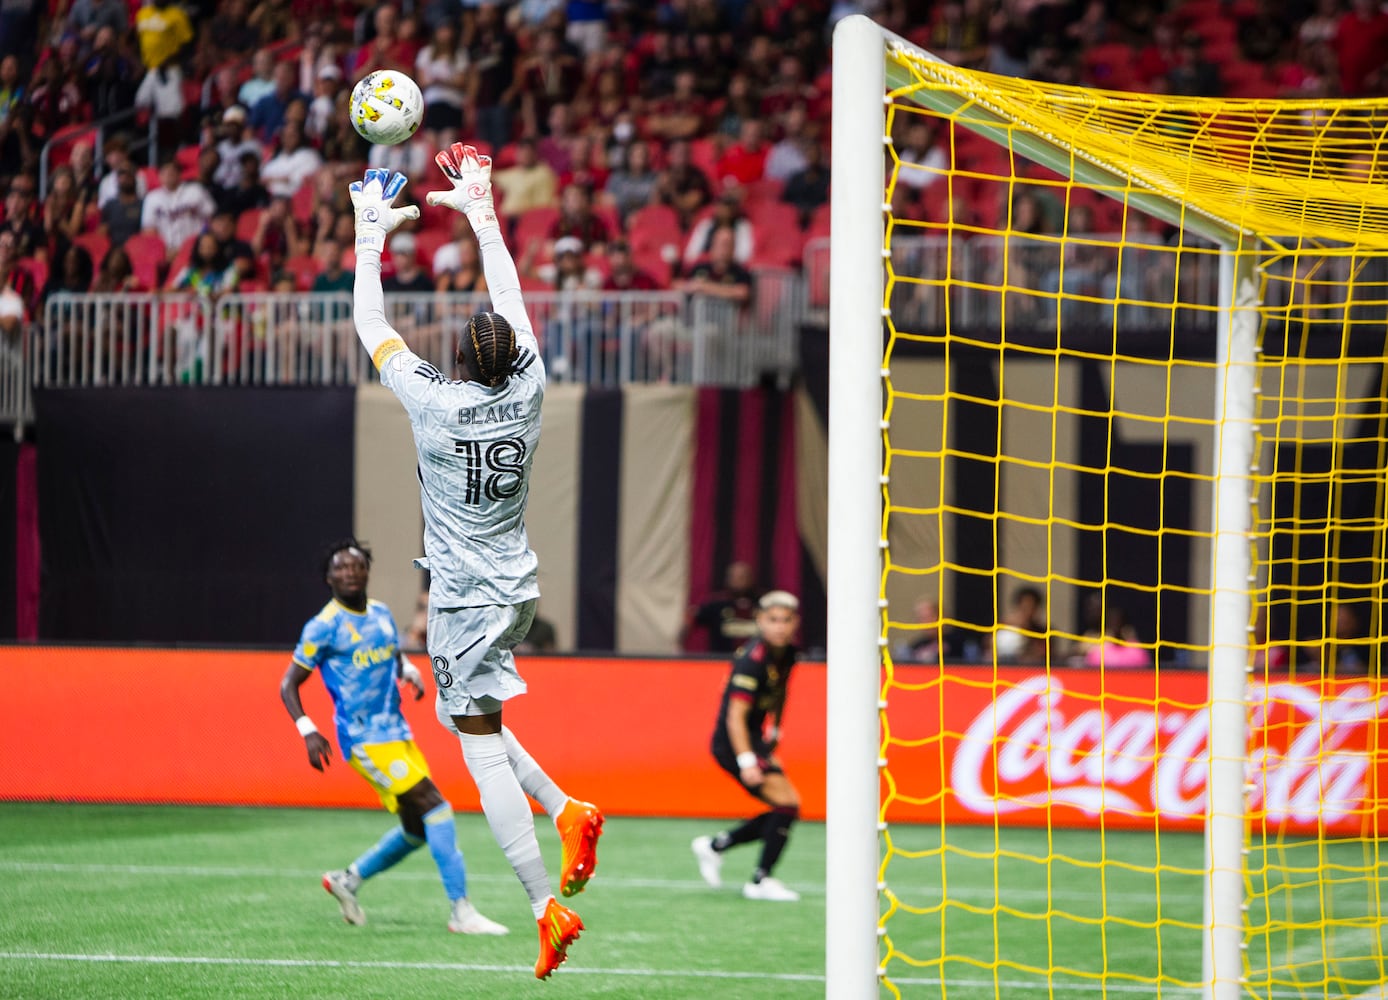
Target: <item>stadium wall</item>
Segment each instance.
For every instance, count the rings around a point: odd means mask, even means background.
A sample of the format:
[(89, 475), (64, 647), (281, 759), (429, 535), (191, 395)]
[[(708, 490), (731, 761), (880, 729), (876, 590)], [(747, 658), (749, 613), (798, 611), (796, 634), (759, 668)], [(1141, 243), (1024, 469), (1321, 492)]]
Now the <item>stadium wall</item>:
[[(1202, 672), (957, 667), (897, 667), (884, 798), (889, 821), (1192, 830), (1202, 829), (1207, 763), (1206, 678)], [(289, 651), (240, 651), (0, 646), (7, 691), (0, 710), (6, 765), (0, 776), (0, 799), (356, 807), (376, 807), (375, 794), (338, 758), (324, 775), (312, 770), (277, 694)], [(613, 815), (730, 816), (747, 812), (747, 797), (713, 762), (707, 750), (728, 665), (704, 659), (520, 658), (530, 691), (507, 706), (507, 721), (566, 791), (599, 802)], [(1388, 824), (1386, 687), (1374, 680), (1320, 682), (1282, 678), (1254, 684), (1250, 750), (1264, 784), (1252, 788), (1252, 821), (1291, 831), (1360, 835)], [(786, 712), (781, 760), (802, 794), (807, 818), (824, 819), (825, 739), (825, 667), (811, 661), (797, 667)], [(435, 778), (458, 809), (480, 808), (456, 741), (434, 721), (431, 700), (404, 706)], [(321, 683), (304, 687), (305, 708), (327, 731), (332, 711)], [(69, 720), (55, 740), (54, 720)]]

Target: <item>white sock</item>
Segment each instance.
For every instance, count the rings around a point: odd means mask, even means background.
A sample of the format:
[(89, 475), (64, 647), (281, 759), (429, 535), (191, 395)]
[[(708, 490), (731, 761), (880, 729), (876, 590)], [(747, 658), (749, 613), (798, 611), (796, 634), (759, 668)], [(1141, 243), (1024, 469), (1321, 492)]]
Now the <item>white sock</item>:
[(553, 895), (534, 829), (533, 817), (524, 791), (510, 765), (505, 742), (500, 733), (479, 735), (459, 733), (463, 757), (478, 789), (482, 807), (495, 839), (526, 891), (537, 921), (543, 916), (548, 901)]
[(524, 792), (537, 801), (551, 819), (556, 819), (568, 801), (568, 797), (540, 767), (507, 727), (503, 726), (501, 731), (510, 765)]

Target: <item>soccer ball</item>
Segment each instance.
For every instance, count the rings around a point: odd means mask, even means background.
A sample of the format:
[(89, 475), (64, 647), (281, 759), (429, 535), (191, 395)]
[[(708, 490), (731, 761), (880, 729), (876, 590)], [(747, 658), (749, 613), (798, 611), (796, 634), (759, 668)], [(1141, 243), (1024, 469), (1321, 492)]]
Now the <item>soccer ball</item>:
[(401, 143), (414, 135), (422, 120), (424, 107), (422, 94), (416, 82), (406, 74), (393, 70), (381, 70), (368, 74), (356, 83), (351, 96), (350, 115), (353, 126), (360, 135), (371, 143), (389, 145)]

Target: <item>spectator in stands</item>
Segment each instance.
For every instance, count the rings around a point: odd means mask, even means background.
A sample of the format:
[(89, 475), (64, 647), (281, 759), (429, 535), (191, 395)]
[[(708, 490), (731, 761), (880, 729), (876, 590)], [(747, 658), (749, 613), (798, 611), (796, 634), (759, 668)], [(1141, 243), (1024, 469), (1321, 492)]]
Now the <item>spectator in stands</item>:
[(154, 69), (169, 63), (179, 61), (186, 47), (195, 37), (187, 13), (179, 6), (167, 0), (146, 0), (136, 13), (135, 22), (142, 61), (147, 69)]
[(171, 257), (190, 238), (203, 231), (216, 210), (215, 202), (205, 188), (196, 181), (183, 181), (178, 163), (168, 159), (159, 168), (160, 186), (147, 194), (143, 201), (141, 228), (158, 234)]
[(503, 22), (503, 6), (498, 3), (483, 3), (477, 9), (468, 51), (470, 76), (467, 88), (475, 118), (477, 135), (494, 150), (500, 150), (511, 141), (514, 106), (517, 99), (518, 85), (515, 71), (518, 49), (514, 34)]
[(1048, 662), (1047, 626), (1044, 614), (1045, 597), (1040, 590), (1031, 586), (1022, 586), (1012, 594), (1007, 614), (994, 634), (992, 648), (998, 663), (1044, 664)]
[(331, 238), (321, 241), (315, 251), (315, 257), (321, 269), (315, 277), (310, 290), (314, 292), (351, 292), (353, 285), (353, 274), (342, 268), (343, 248), (336, 239)]
[(89, 292), (92, 288), (94, 275), (94, 266), (90, 253), (81, 244), (68, 244), (63, 252), (56, 267), (50, 271), (42, 296), (45, 301), (51, 295), (64, 292), (77, 294)]
[(1222, 89), (1219, 68), (1204, 55), (1204, 41), (1197, 31), (1188, 30), (1182, 35), (1174, 63), (1167, 70), (1166, 91), (1173, 95), (1196, 96), (1218, 96)]
[(721, 229), (727, 229), (734, 234), (734, 258), (738, 264), (745, 265), (754, 254), (756, 237), (751, 223), (742, 211), (740, 195), (735, 191), (725, 191), (715, 204), (714, 212), (695, 224), (686, 243), (683, 254), (683, 268), (687, 273), (700, 261), (711, 253), (714, 234)]
[(1343, 14), (1342, 0), (1317, 0), (1315, 11), (1303, 21), (1298, 29), (1297, 36), (1301, 45), (1307, 47), (1333, 43), (1338, 32), (1339, 23)]
[(341, 70), (333, 62), (319, 68), (313, 87), (313, 95), (309, 105), (305, 125), (305, 132), (312, 140), (319, 140), (328, 131), (332, 118), (338, 111), (340, 93), (344, 88)]
[(740, 134), (742, 122), (760, 117), (760, 99), (753, 89), (750, 77), (744, 72), (739, 71), (732, 75), (716, 118), (715, 126), (717, 134), (732, 142)]
[(961, 66), (972, 67), (980, 66), (987, 52), (988, 27), (986, 10), (980, 5), (967, 3), (957, 0), (945, 0), (936, 7), (934, 20), (929, 27), (925, 45), (928, 49), (948, 62)]
[(4, 220), (0, 227), (0, 232), (8, 233), (13, 237), (16, 256), (20, 258), (35, 257), (46, 257), (48, 250), (48, 237), (40, 221), (40, 215), (36, 208), (37, 181), (30, 174), (21, 174), (11, 179), (4, 201)]
[(101, 27), (109, 27), (116, 36), (123, 36), (129, 27), (129, 7), (125, 0), (75, 0), (67, 13), (66, 24), (67, 31), (75, 32), (84, 45), (90, 46)]
[(570, 158), (570, 169), (560, 176), (560, 191), (569, 186), (580, 185), (594, 193), (600, 192), (604, 189), (610, 173), (605, 145), (591, 135), (581, 133), (574, 136), (569, 144)]
[(0, 294), (7, 293), (13, 294), (23, 306), (25, 319), (32, 316), (37, 308), (40, 289), (38, 289), (30, 271), (21, 265), (20, 257), (13, 232), (7, 229), (0, 229)]
[(292, 198), (302, 184), (319, 170), (323, 162), (318, 152), (304, 143), (302, 127), (293, 121), (286, 122), (280, 133), (276, 151), (264, 164), (261, 170), (261, 178), (272, 197)]
[(241, 86), (237, 94), (237, 102), (243, 109), (253, 107), (263, 97), (268, 95), (274, 88), (274, 73), (275, 59), (272, 50), (268, 48), (261, 48), (256, 50), (252, 58), (252, 75)]
[(260, 39), (263, 44), (269, 44), (285, 39), (293, 39), (298, 37), (300, 28), (289, 0), (258, 0), (247, 19), (247, 25), (258, 30)]
[(499, 203), (505, 213), (513, 218), (533, 209), (554, 207), (557, 203), (558, 176), (549, 164), (539, 159), (534, 138), (525, 137), (515, 142), (515, 164), (495, 171), (491, 179), (500, 196)]
[(23, 170), (38, 169), (40, 145), (34, 135), (33, 110), (27, 103), (21, 103), (14, 108), (8, 116), (0, 118), (0, 176), (12, 176)]
[(135, 160), (130, 159), (130, 141), (123, 132), (117, 132), (105, 141), (101, 156), (105, 162), (105, 171), (96, 190), (96, 199), (97, 207), (104, 208), (106, 203), (116, 196), (122, 167), (130, 167), (130, 172), (135, 178), (135, 193), (143, 199), (146, 188), (143, 175), (135, 169)]
[(628, 242), (624, 239), (613, 240), (608, 249), (609, 272), (602, 285), (603, 290), (623, 292), (628, 291), (647, 291), (660, 289), (659, 283), (647, 272), (636, 267)]
[(1377, 665), (1377, 651), (1362, 622), (1359, 609), (1352, 604), (1344, 603), (1337, 606), (1334, 613), (1334, 626), (1324, 652), (1325, 673), (1336, 676), (1359, 675), (1375, 672)]
[(708, 296), (743, 306), (751, 300), (753, 277), (735, 258), (736, 235), (732, 228), (724, 226), (714, 230), (707, 257), (693, 267), (686, 277), (675, 282), (673, 287), (688, 293)]
[(465, 217), (459, 213), (453, 229), (454, 239), (437, 248), (432, 263), (435, 286), (438, 291), (457, 291), (461, 292), (486, 291), (486, 285), (477, 244)]
[(624, 223), (633, 212), (651, 203), (655, 197), (659, 182), (659, 176), (652, 166), (649, 144), (643, 140), (635, 140), (628, 145), (621, 165), (609, 175), (604, 189), (607, 200), (615, 207)]
[(84, 231), (87, 211), (90, 204), (86, 193), (78, 188), (71, 167), (65, 164), (54, 169), (49, 181), (49, 191), (42, 210), (42, 227), (49, 239), (64, 242), (74, 239)]
[(83, 139), (74, 143), (67, 166), (71, 171), (77, 196), (85, 202), (89, 210), (96, 211), (99, 191), (99, 180), (95, 172), (93, 143), (88, 139)]
[(116, 170), (116, 195), (100, 207), (102, 225), (111, 246), (121, 246), (141, 229), (143, 213), (143, 198), (138, 189), (135, 168), (127, 162)]
[(708, 123), (709, 113), (708, 101), (697, 91), (698, 80), (693, 70), (686, 68), (678, 71), (674, 78), (675, 88), (669, 95), (651, 100), (644, 123), (645, 134), (662, 141), (691, 140), (703, 134)]
[(261, 144), (246, 131), (247, 113), (242, 105), (233, 105), (224, 111), (221, 118), (221, 136), (216, 146), (220, 159), (220, 165), (215, 178), (223, 188), (233, 189), (239, 185), (245, 162), (244, 155), (251, 154), (259, 164), (263, 155)]
[(1105, 609), (1103, 634), (1090, 644), (1085, 656), (1085, 665), (1092, 668), (1138, 668), (1151, 667), (1153, 660), (1151, 651), (1139, 645), (1136, 630), (1126, 622), (1126, 614), (1120, 605), (1110, 600)]
[[(248, 22), (248, 0), (221, 0), (211, 18), (205, 24), (205, 35), (208, 43), (214, 50), (216, 63), (231, 64), (239, 62), (252, 55), (260, 42), (260, 32)], [(235, 98), (234, 91), (227, 95)]]
[(469, 55), (460, 40), (456, 23), (449, 18), (436, 25), (429, 43), (418, 54), (415, 65), (415, 80), (422, 90), (425, 106), (422, 131), (426, 134), (429, 146), (435, 150), (443, 149), (459, 138), (466, 111), (466, 90), (469, 77)]
[(661, 173), (657, 186), (658, 198), (676, 211), (680, 218), (681, 228), (687, 228), (698, 213), (713, 198), (710, 181), (706, 174), (692, 162), (690, 144), (682, 140), (671, 143), (667, 151), (667, 166)]
[(566, 47), (559, 31), (547, 27), (536, 34), (531, 53), (522, 61), (517, 70), (520, 93), (520, 106), (523, 128), (526, 134), (539, 134), (550, 130), (550, 110), (558, 104), (567, 104), (578, 91), (583, 81), (583, 70), (580, 62)]
[(522, 274), (534, 276), (543, 281), (552, 288), (559, 291), (573, 291), (594, 290), (601, 287), (603, 280), (602, 272), (585, 262), (583, 242), (576, 236), (563, 236), (553, 243), (553, 261), (536, 264), (535, 258), (539, 250), (539, 242), (529, 244), (518, 267)]
[(407, 232), (396, 232), (392, 237), (389, 244), (390, 256), (394, 266), (394, 272), (382, 278), (382, 287), (387, 292), (402, 292), (421, 293), (434, 291), (434, 283), (418, 262), (415, 237)]
[(131, 107), (138, 89), (142, 67), (128, 55), (127, 47), (115, 30), (103, 24), (97, 31), (86, 59), (84, 69), (86, 96), (92, 119), (98, 121)]
[(1351, 10), (1340, 18), (1333, 44), (1340, 70), (1340, 89), (1342, 96), (1350, 98), (1370, 95), (1381, 82), (1379, 75), (1388, 57), (1388, 13), (1383, 10), (1378, 0), (1351, 0)]
[(129, 255), (123, 247), (113, 246), (108, 250), (100, 268), (92, 290), (101, 293), (148, 292), (134, 272)]
[(248, 123), (253, 134), (262, 141), (268, 142), (282, 130), (290, 104), (297, 101), (308, 103), (308, 98), (298, 90), (296, 67), (291, 63), (278, 63), (273, 70), (273, 85), (271, 90), (250, 107)]
[(135, 93), (133, 106), (146, 110), (157, 119), (158, 144), (161, 157), (172, 157), (186, 140), (183, 127), (185, 104), (182, 71), (176, 63), (169, 62), (146, 73)]
[(609, 65), (588, 76), (584, 89), (574, 103), (575, 115), (585, 128), (612, 129), (622, 114), (628, 110), (629, 99), (625, 87), (623, 71), (621, 65)]
[[(229, 188), (219, 187), (220, 194), (216, 201), (218, 211), (228, 212), (237, 217), (248, 211), (267, 208), (271, 201), (271, 196), (260, 179), (260, 157), (254, 152), (243, 152), (241, 156), (241, 162), (237, 183)], [(217, 176), (225, 173), (219, 168)]]
[(673, 34), (668, 25), (658, 22), (643, 40), (645, 50), (638, 75), (641, 95), (648, 101), (654, 101), (665, 97), (674, 91), (675, 77), (684, 63), (684, 57), (675, 50)]
[(9, 288), (0, 288), (0, 339), (11, 344), (17, 343), (27, 318), (25, 307), (19, 295)]
[(806, 109), (804, 103), (797, 103), (780, 116), (781, 137), (769, 148), (765, 163), (764, 178), (784, 184), (791, 176), (804, 168), (808, 161), (806, 147), (812, 141)]
[(297, 68), (297, 89), (304, 94), (318, 94), (322, 81), (335, 80), (340, 84), (343, 79), (342, 55), (337, 45), (329, 39), (328, 26), (322, 22), (310, 22), (305, 29), (303, 36), (303, 46), (296, 60)]
[[(43, 135), (49, 136), (65, 126), (89, 120), (90, 111), (85, 98), (85, 79), (76, 65), (66, 55), (49, 53), (49, 58), (44, 59), (29, 90), (28, 102), (32, 109), (35, 121)], [(75, 38), (69, 38), (59, 47), (75, 54)]]
[(548, 129), (536, 139), (536, 151), (541, 160), (545, 162), (561, 177), (571, 172), (573, 168), (571, 145), (575, 137), (570, 106), (565, 103), (557, 103), (550, 107), (547, 120)]
[(573, 184), (562, 191), (560, 199), (560, 213), (550, 227), (548, 234), (549, 239), (556, 241), (565, 237), (573, 237), (579, 240), (584, 253), (604, 246), (611, 236), (604, 220), (593, 212), (591, 191), (585, 185)]
[(1273, 62), (1281, 56), (1291, 37), (1292, 26), (1286, 19), (1283, 10), (1272, 10), (1267, 0), (1249, 0), (1237, 13), (1237, 34), (1240, 52), (1246, 60), (1265, 64)]
[(798, 209), (802, 228), (807, 227), (815, 211), (829, 202), (830, 186), (830, 172), (825, 160), (825, 151), (819, 143), (811, 141), (805, 146), (806, 166), (788, 179), (781, 195), (782, 201)]
[(893, 648), (893, 654), (897, 661), (931, 664), (939, 664), (946, 661), (945, 632), (940, 621), (939, 603), (932, 598), (925, 597), (918, 600), (914, 607), (915, 621), (912, 628), (903, 631), (903, 636)]
[(723, 588), (688, 608), (680, 637), (682, 648), (699, 649), (696, 639), (703, 638), (703, 648), (716, 653), (732, 652), (756, 633), (757, 602), (761, 593), (756, 584), (755, 573), (750, 563), (735, 560), (726, 567)]
[(375, 32), (373, 38), (359, 49), (352, 66), (352, 79), (357, 80), (371, 72), (383, 69), (395, 69), (408, 74), (413, 74), (418, 50), (418, 46), (401, 31), (402, 21), (399, 9), (389, 2), (375, 8), (372, 17)]
[(25, 82), (21, 79), (19, 59), (17, 55), (8, 55), (0, 59), (0, 121), (6, 120), (10, 115), (12, 109), (23, 100), (26, 92)]
[(765, 124), (760, 118), (743, 122), (737, 142), (726, 149), (718, 159), (715, 171), (715, 181), (724, 186), (744, 186), (762, 179), (765, 174), (765, 165), (769, 150), (765, 140)]
[[(298, 223), (291, 211), (289, 199), (280, 197), (272, 198), (270, 205), (260, 216), (251, 243), (257, 265), (256, 271), (258, 275), (270, 275), (280, 268), (288, 258), (301, 255), (305, 250), (305, 242), (300, 233)], [(339, 243), (338, 256), (342, 247)]]
[(170, 289), (189, 291), (214, 299), (235, 290), (240, 278), (239, 270), (225, 256), (219, 246), (217, 238), (209, 231), (199, 236), (194, 245), (189, 261), (174, 277), (170, 283)]

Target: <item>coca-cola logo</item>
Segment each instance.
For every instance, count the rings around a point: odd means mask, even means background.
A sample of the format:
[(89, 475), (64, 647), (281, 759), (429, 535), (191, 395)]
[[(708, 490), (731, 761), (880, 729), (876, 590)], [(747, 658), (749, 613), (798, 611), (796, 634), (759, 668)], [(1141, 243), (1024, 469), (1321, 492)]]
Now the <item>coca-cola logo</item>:
[[(1059, 676), (1034, 675), (1007, 688), (972, 719), (956, 745), (950, 769), (953, 794), (967, 810), (984, 816), (1068, 805), (1091, 817), (1114, 810), (1136, 816), (1155, 812), (1165, 819), (1203, 819), (1208, 771), (1209, 714), (1206, 710), (1116, 697), (1098, 704), (1095, 695), (1068, 696)], [(1362, 811), (1372, 759), (1367, 752), (1367, 727), (1388, 703), (1364, 683), (1323, 695), (1318, 687), (1287, 682), (1250, 687), (1248, 810), (1262, 810), (1269, 821), (1337, 823)]]

